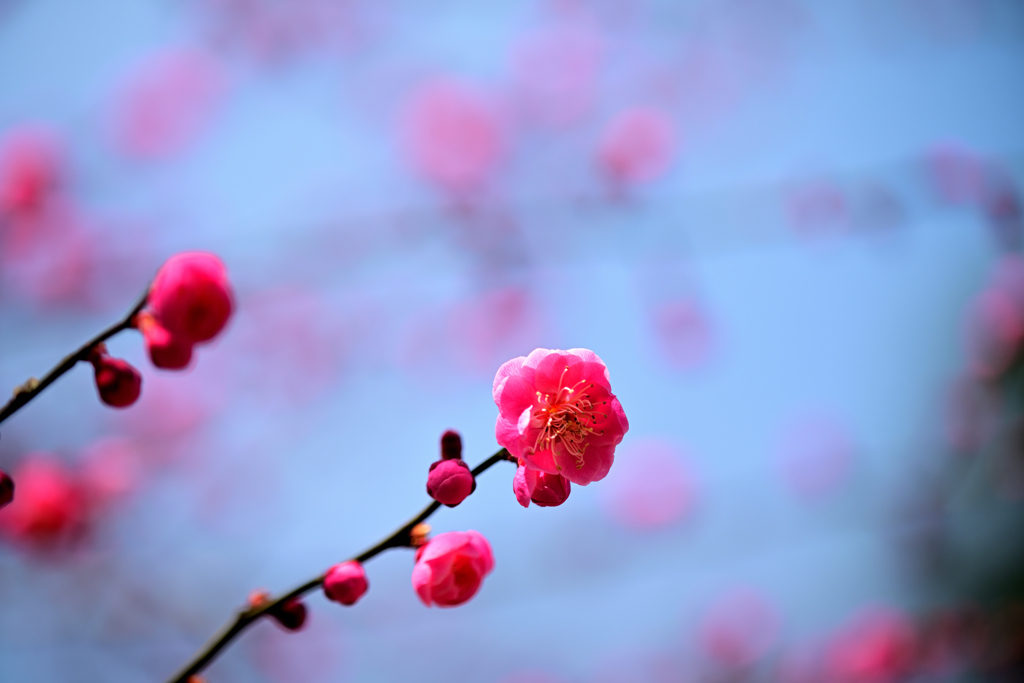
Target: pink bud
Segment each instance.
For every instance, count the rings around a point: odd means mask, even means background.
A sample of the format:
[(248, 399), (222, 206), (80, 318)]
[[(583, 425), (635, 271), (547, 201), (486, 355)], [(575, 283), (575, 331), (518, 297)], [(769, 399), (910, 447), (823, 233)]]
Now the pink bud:
[(448, 430), (441, 436), (441, 455), (443, 460), (461, 459), (462, 447), (462, 443), (460, 434), (453, 430)]
[(286, 630), (291, 631), (298, 631), (304, 626), (307, 616), (307, 608), (300, 598), (295, 597), (270, 611), (267, 613)]
[(8, 474), (2, 470), (0, 470), (0, 509), (12, 502), (14, 495), (14, 482)]
[(365, 572), (361, 564), (355, 561), (348, 561), (331, 567), (327, 572), (323, 584), (324, 593), (328, 599), (349, 606), (355, 604), (365, 593), (369, 587)]
[(171, 257), (159, 270), (150, 289), (148, 302), (153, 314), (162, 326), (174, 337), (190, 343), (204, 342), (212, 339), (224, 328), (232, 312), (233, 298), (225, 267), (217, 256), (205, 252), (185, 252)]
[(139, 397), (141, 390), (141, 376), (138, 370), (122, 359), (113, 358), (103, 353), (95, 353), (90, 361), (94, 364), (96, 385), (101, 399), (107, 405), (118, 408), (123, 408), (132, 405)]
[(542, 507), (549, 507), (558, 506), (565, 502), (571, 493), (571, 485), (568, 479), (558, 474), (550, 474), (535, 470), (527, 469), (524, 465), (520, 465), (513, 479), (513, 490), (519, 503), (524, 507), (529, 507), (530, 502)]
[(494, 562), (490, 544), (478, 531), (441, 533), (418, 550), (416, 564), (412, 573), (412, 584), (422, 602), (428, 606), (451, 607), (463, 604), (475, 595), (484, 577), (493, 570)]
[(429, 470), (427, 486), (427, 492), (435, 500), (450, 507), (454, 507), (460, 503), (474, 491), (476, 486), (474, 478), (467, 464), (459, 458), (452, 460), (442, 460), (432, 463)]
[(174, 336), (157, 322), (151, 313), (143, 312), (137, 319), (137, 326), (144, 336), (147, 351), (154, 366), (163, 369), (175, 370), (187, 368), (192, 359), (192, 344)]

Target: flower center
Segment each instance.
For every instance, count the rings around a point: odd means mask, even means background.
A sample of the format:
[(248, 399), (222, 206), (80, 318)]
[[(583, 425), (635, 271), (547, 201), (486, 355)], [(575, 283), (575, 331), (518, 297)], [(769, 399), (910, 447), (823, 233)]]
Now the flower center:
[[(596, 412), (597, 408), (592, 402), (590, 391), (594, 389), (595, 384), (581, 381), (573, 387), (562, 387), (560, 380), (558, 393), (552, 394), (536, 392), (538, 404), (532, 411), (530, 427), (541, 428), (533, 447), (533, 452), (546, 450), (560, 444), (562, 448), (574, 458), (578, 470), (584, 465), (584, 454), (589, 444), (587, 440), (590, 435), (604, 433), (596, 427), (599, 415), (603, 418), (606, 414)], [(568, 365), (563, 373), (568, 370)]]

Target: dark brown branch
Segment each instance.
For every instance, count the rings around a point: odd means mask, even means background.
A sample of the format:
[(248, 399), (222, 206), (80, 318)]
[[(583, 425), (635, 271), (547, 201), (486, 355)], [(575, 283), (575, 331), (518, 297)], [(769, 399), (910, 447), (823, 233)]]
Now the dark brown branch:
[[(199, 673), (229, 644), (249, 626), (262, 616), (289, 601), (321, 586), (325, 578), (325, 573), (301, 585), (278, 597), (241, 611), (236, 615), (233, 621), (227, 624), (207, 642), (195, 658), (170, 678), (167, 683), (186, 683), (190, 677)], [(363, 564), (389, 548), (411, 547), (411, 533), (414, 527), (426, 520), (441, 506), (436, 500), (385, 539), (352, 559)], [(503, 448), (472, 470), (474, 478), (500, 461), (513, 460), (507, 450)]]
[(123, 319), (103, 331), (87, 342), (76, 351), (67, 356), (41, 379), (31, 378), (15, 389), (12, 397), (0, 410), (0, 424), (33, 399), (57, 379), (68, 371), (77, 363), (87, 359), (94, 348), (101, 343), (118, 333), (134, 326), (134, 318), (146, 304), (148, 296), (148, 286), (145, 292)]

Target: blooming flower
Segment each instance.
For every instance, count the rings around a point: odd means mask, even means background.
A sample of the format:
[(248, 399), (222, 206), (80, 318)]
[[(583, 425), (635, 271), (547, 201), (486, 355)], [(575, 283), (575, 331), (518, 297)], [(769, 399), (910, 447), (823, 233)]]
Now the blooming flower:
[(354, 561), (348, 561), (333, 566), (327, 571), (323, 584), (324, 593), (328, 599), (346, 605), (353, 605), (364, 595), (368, 588), (368, 583), (365, 572), (361, 563)]
[(586, 349), (555, 350), (537, 349), (528, 356), (510, 360), (500, 367), (494, 379), (493, 396), (499, 410), (496, 426), (496, 440), (515, 457), (522, 459), (527, 468), (551, 474), (560, 474), (573, 483), (583, 485), (605, 478), (612, 464), (615, 449), (628, 429), (628, 421), (617, 398), (612, 394), (607, 367), (597, 355)]
[(492, 570), (494, 565), (491, 547), (483, 535), (475, 531), (451, 532), (439, 534), (418, 550), (416, 564), (412, 573), (412, 585), (426, 606), (453, 607), (468, 601), (478, 590), (484, 576)]
[(560, 505), (566, 501), (571, 491), (571, 485), (568, 479), (558, 474), (550, 474), (527, 468), (521, 463), (513, 479), (513, 490), (519, 503), (524, 507), (528, 507), (531, 501), (540, 507), (551, 507)]

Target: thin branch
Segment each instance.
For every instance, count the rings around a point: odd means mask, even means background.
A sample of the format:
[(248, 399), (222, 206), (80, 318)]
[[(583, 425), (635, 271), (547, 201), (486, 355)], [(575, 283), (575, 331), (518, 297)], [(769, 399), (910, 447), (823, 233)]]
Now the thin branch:
[(96, 346), (118, 333), (134, 326), (134, 318), (140, 312), (147, 302), (149, 286), (125, 317), (90, 340), (77, 350), (66, 357), (40, 380), (31, 378), (15, 389), (12, 397), (0, 410), (0, 424), (33, 399), (57, 379), (68, 371), (80, 361), (86, 360)]
[[(169, 679), (167, 683), (187, 683), (190, 677), (199, 673), (229, 644), (249, 626), (263, 615), (274, 610), (289, 601), (321, 586), (327, 574), (322, 574), (272, 600), (263, 602), (258, 606), (248, 608), (237, 613), (233, 621), (227, 624), (207, 642), (191, 662), (187, 664)], [(436, 500), (385, 539), (352, 559), (362, 564), (390, 548), (411, 547), (411, 533), (414, 527), (426, 520), (441, 506)], [(504, 447), (472, 470), (472, 475), (476, 477), (497, 463), (513, 459)]]

